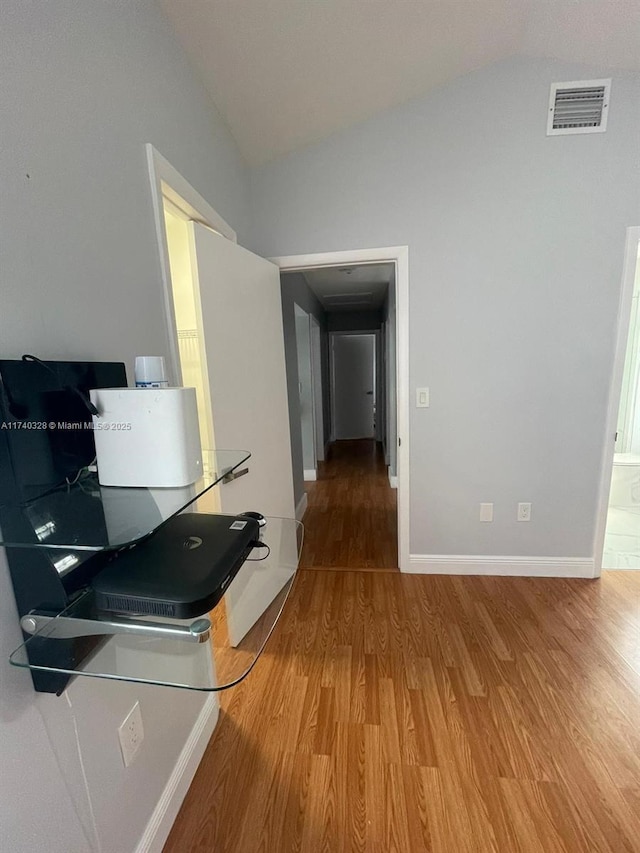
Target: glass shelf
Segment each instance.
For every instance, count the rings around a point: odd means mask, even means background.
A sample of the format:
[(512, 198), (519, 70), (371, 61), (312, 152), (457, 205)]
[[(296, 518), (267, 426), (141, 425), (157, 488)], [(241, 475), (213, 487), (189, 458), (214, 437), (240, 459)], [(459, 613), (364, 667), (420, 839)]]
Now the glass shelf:
[(71, 550), (92, 552), (123, 547), (143, 539), (170, 518), (184, 509), (245, 462), (251, 456), (248, 451), (237, 450), (221, 451), (209, 453), (211, 475), (191, 485), (180, 488), (143, 488), (100, 486), (96, 474), (90, 474), (71, 485), (64, 484), (42, 496), (20, 504), (7, 504), (0, 506), (0, 545), (10, 547)]
[[(92, 592), (86, 592), (71, 605), (48, 621), (9, 657), (14, 666), (45, 672), (134, 682), (204, 691), (219, 691), (235, 685), (247, 675), (260, 655), (282, 611), (296, 574), (302, 543), (303, 525), (292, 519), (269, 518), (260, 536), (270, 549), (265, 559), (259, 557), (267, 549), (256, 549), (243, 565), (212, 612), (196, 620), (163, 619), (158, 617), (127, 617), (96, 611)], [(206, 630), (203, 618), (211, 622), (210, 632)]]

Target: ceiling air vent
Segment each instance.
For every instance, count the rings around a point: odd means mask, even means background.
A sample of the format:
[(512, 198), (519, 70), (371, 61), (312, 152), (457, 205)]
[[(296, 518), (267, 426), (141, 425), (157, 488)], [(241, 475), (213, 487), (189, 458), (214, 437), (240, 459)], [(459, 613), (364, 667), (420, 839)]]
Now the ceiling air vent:
[(556, 83), (551, 85), (548, 116), (547, 135), (559, 135), (602, 132), (606, 130), (611, 83), (610, 79)]

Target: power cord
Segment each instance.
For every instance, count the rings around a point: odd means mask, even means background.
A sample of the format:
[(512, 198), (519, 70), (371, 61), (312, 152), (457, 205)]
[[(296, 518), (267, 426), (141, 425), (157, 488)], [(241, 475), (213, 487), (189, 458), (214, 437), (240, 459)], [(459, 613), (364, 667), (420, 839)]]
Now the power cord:
[(269, 556), (271, 552), (270, 546), (266, 543), (259, 540), (254, 540), (251, 544), (253, 548), (258, 549), (267, 549), (267, 553), (263, 557), (257, 558), (247, 558), (246, 562), (247, 561), (252, 562), (258, 562), (266, 560)]
[(52, 368), (39, 358), (31, 354), (23, 354), (22, 361), (27, 362), (32, 362), (36, 363), (53, 375), (57, 380), (62, 390), (70, 391), (76, 394), (81, 400), (83, 404), (92, 415), (99, 416), (100, 414), (97, 408), (85, 394), (78, 388), (71, 386), (63, 386), (58, 375)]
[(92, 468), (96, 462), (96, 457), (94, 457), (93, 461), (79, 470), (76, 476), (72, 480), (68, 477), (64, 478), (68, 487), (72, 486), (76, 484), (80, 485), (79, 481), (83, 477), (87, 476), (92, 473), (93, 473)]

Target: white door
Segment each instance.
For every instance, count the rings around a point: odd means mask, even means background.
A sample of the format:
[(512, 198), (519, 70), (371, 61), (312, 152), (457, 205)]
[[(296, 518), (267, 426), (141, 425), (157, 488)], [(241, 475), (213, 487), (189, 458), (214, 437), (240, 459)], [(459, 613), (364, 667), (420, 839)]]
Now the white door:
[(375, 334), (336, 334), (332, 336), (334, 434), (335, 440), (346, 439), (374, 438), (375, 380)]
[(279, 273), (278, 267), (201, 225), (194, 223), (194, 262), (199, 288), (215, 445), (217, 449), (249, 449), (248, 474), (220, 488), (220, 512), (231, 514), (253, 510), (267, 515), (291, 518), (295, 516)]

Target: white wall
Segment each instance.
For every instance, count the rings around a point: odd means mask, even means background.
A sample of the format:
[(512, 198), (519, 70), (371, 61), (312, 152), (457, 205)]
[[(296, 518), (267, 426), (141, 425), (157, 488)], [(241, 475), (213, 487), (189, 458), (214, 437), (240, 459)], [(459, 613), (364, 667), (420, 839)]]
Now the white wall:
[[(410, 285), (410, 379), (412, 400), (416, 386), (431, 387), (431, 408), (411, 410), (411, 552), (415, 554), (509, 555), (590, 557), (592, 553), (600, 468), (626, 227), (640, 223), (640, 77), (614, 73), (607, 133), (547, 138), (545, 131), (550, 82), (608, 76), (605, 69), (569, 66), (547, 61), (512, 59), (464, 77), (435, 92), (258, 169), (252, 174), (253, 248), (264, 255), (274, 256), (403, 244), (409, 245)], [(495, 522), (482, 525), (477, 519), (481, 500), (495, 502)], [(517, 501), (533, 502), (533, 522), (516, 523)]]
[[(35, 850), (51, 850), (62, 853), (77, 853), (91, 849), (93, 834), (80, 771), (75, 778), (81, 783), (73, 792), (68, 789), (67, 777), (70, 783), (74, 775), (64, 773), (50, 739), (46, 721), (49, 716), (54, 720), (59, 718), (57, 711), (61, 708), (62, 718), (71, 722), (65, 701), (59, 699), (51, 714), (47, 714), (50, 697), (35, 697), (28, 674), (8, 665), (8, 656), (22, 641), (4, 550), (0, 549), (0, 768), (0, 848), (21, 853), (30, 853)], [(73, 741), (67, 755), (69, 763), (75, 762), (77, 753)], [(66, 727), (60, 727), (61, 739)]]
[(333, 311), (327, 312), (327, 328), (328, 332), (372, 331), (380, 328), (382, 320), (381, 311)]
[[(2, 351), (5, 356), (20, 356), (28, 345), (49, 356), (124, 358), (131, 368), (133, 355), (166, 348), (163, 309), (159, 293), (159, 264), (143, 143), (151, 142), (239, 233), (239, 243), (246, 237), (247, 179), (230, 134), (194, 75), (153, 0), (101, 2), (97, 0), (12, 0), (2, 4), (2, 85), (3, 137), (0, 157), (3, 185), (0, 225), (4, 247), (0, 291), (2, 302)], [(22, 323), (6, 321), (20, 315)]]
[(294, 481), (294, 498), (297, 507), (304, 498), (305, 492), (303, 473), (303, 457), (301, 427), (300, 402), (299, 397), (295, 309), (296, 303), (317, 319), (321, 329), (323, 413), (325, 435), (329, 436), (330, 426), (329, 395), (329, 373), (328, 340), (326, 330), (326, 312), (300, 272), (281, 273), (281, 295), (283, 318), (283, 327), (288, 396), (293, 477)]
[[(1, 186), (0, 354), (6, 359), (30, 351), (47, 358), (125, 359), (131, 381), (135, 354), (151, 352), (168, 356), (157, 251), (143, 144), (151, 142), (245, 238), (248, 179), (232, 138), (191, 69), (153, 0), (74, 0), (11, 0), (2, 4), (0, 34), (2, 141), (0, 148)], [(45, 849), (51, 853), (79, 853), (100, 848), (101, 853), (126, 853), (136, 846), (206, 698), (183, 691), (77, 679), (64, 697), (34, 695), (29, 673), (8, 668), (7, 655), (21, 640), (4, 560), (0, 557), (0, 847), (16, 853)], [(126, 770), (120, 760), (116, 729), (136, 699), (141, 699), (146, 741), (135, 763)]]

